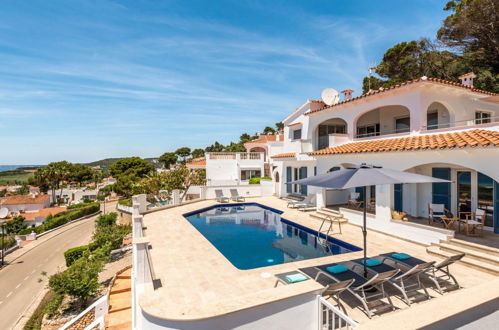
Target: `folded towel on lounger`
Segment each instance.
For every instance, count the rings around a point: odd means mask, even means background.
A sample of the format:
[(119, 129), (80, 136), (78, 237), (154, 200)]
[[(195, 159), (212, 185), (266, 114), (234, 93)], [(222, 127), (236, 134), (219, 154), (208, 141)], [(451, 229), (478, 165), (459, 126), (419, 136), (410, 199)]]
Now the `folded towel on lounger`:
[(308, 279), (308, 277), (303, 274), (299, 273), (295, 273), (297, 274), (293, 274), (287, 275), (285, 276), (286, 280), (291, 283), (300, 282)]
[(407, 254), (403, 253), (395, 253), (391, 255), (394, 258), (399, 260), (403, 260), (411, 258), (411, 256)]
[(342, 272), (348, 271), (348, 268), (346, 266), (342, 265), (335, 265), (326, 268), (328, 272), (335, 274), (344, 273)]

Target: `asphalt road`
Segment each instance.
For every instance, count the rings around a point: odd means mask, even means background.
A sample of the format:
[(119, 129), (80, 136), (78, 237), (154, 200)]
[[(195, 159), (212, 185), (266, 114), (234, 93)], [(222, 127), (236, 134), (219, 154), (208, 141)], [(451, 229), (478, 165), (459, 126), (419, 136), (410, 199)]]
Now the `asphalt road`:
[[(94, 222), (95, 216), (56, 230), (50, 238), (41, 238), (37, 245), (4, 268), (0, 270), (0, 329), (12, 329), (17, 321), (23, 314), (34, 300), (47, 285), (48, 278), (40, 274), (45, 271), (48, 276), (56, 273), (58, 269), (64, 267), (65, 263), (63, 252), (69, 248), (87, 244), (89, 242), (94, 229)], [(41, 283), (38, 279), (42, 279)]]

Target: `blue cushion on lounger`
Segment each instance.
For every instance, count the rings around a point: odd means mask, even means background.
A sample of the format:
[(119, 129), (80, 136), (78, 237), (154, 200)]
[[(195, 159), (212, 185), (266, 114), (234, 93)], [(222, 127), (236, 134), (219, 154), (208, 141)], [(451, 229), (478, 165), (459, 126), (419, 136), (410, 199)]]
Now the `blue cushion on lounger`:
[(411, 256), (407, 254), (403, 253), (395, 253), (391, 255), (394, 258), (399, 260), (403, 260), (411, 258)]
[[(382, 262), (376, 259), (367, 259), (365, 264), (369, 267), (377, 266), (382, 264)], [(362, 264), (364, 264), (364, 260), (361, 260)]]
[(295, 273), (297, 274), (293, 274), (287, 275), (285, 276), (286, 280), (291, 283), (300, 282), (308, 279), (308, 277), (303, 274), (299, 273)]
[(335, 265), (326, 268), (328, 272), (335, 274), (343, 273), (344, 272), (348, 271), (348, 268), (346, 266), (342, 265)]

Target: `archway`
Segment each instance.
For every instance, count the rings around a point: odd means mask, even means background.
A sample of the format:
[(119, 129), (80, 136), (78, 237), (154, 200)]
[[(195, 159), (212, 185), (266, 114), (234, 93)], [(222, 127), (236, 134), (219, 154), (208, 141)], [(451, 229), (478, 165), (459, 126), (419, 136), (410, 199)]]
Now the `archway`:
[(485, 226), (499, 233), (499, 200), (495, 197), (499, 192), (499, 184), (494, 179), (494, 173), (485, 173), (475, 169), (457, 164), (451, 163), (425, 163), (406, 169), (405, 171), (431, 176), (451, 181), (447, 183), (419, 184), (418, 185), (412, 184), (394, 187), (394, 208), (398, 208), (412, 215), (426, 217), (428, 216), (428, 204), (442, 204), (456, 216), (463, 217), (466, 212), (476, 212), (477, 209), (484, 210), (486, 214), (485, 219)]
[(331, 136), (346, 136), (348, 130), (348, 126), (346, 121), (340, 118), (332, 118), (324, 121), (319, 124), (316, 128), (314, 132), (314, 144), (315, 150), (318, 150), (326, 148), (330, 146), (330, 140)]
[(434, 102), (427, 108), (426, 119), (426, 130), (430, 130), (449, 127), (451, 122), (450, 113), (446, 106), (439, 102)]
[(390, 134), (406, 133), (410, 131), (411, 121), (410, 111), (407, 107), (400, 105), (390, 105), (388, 106), (379, 107), (368, 111), (358, 116), (355, 122), (355, 137), (358, 138), (376, 136)]

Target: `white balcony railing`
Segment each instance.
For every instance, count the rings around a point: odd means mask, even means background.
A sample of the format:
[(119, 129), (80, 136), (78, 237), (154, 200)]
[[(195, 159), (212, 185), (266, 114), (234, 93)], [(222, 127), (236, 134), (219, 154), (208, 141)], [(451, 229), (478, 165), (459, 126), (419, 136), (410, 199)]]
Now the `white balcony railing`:
[(264, 153), (258, 152), (252, 152), (246, 153), (240, 152), (211, 152), (207, 154), (207, 158), (210, 160), (259, 160), (264, 158)]
[(439, 129), (443, 129), (457, 127), (482, 126), (493, 125), (499, 122), (499, 116), (490, 116), (492, 117), (476, 119), (475, 118), (445, 123), (439, 123), (431, 125), (426, 125), (422, 126), (421, 131), (429, 131)]
[(344, 313), (321, 296), (319, 294), (318, 298), (319, 312), (319, 330), (328, 329), (352, 329), (358, 326), (358, 323), (353, 320)]

